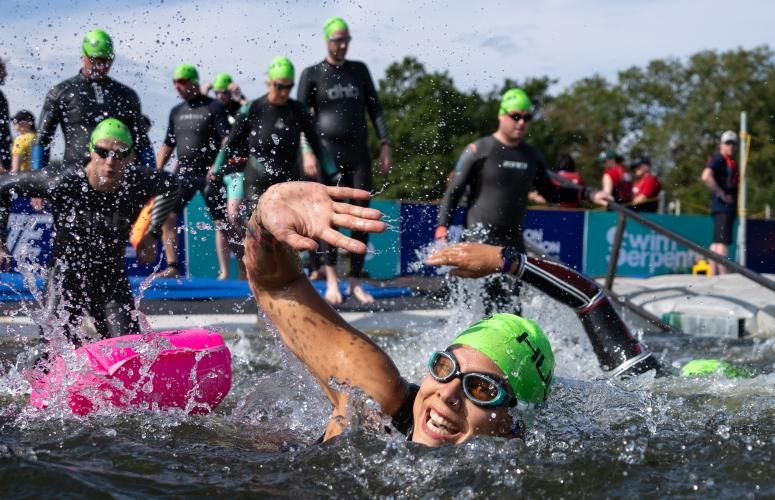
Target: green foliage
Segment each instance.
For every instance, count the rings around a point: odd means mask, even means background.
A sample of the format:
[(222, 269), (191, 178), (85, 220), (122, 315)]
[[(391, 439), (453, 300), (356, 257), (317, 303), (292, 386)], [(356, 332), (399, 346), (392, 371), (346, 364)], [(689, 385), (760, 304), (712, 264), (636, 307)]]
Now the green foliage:
[[(393, 64), (387, 69), (386, 76), (379, 84), (380, 100), (385, 112), (393, 143), (393, 153), (394, 167), (386, 180), (378, 174), (374, 184), (379, 186), (384, 183), (387, 187), (378, 194), (385, 197), (419, 200), (431, 200), (440, 198), (445, 188), (447, 175), (453, 168), (457, 157), (465, 145), (480, 134), (480, 130), (494, 128), (496, 109), (475, 93), (466, 94), (458, 90), (447, 73), (429, 73), (415, 58), (405, 58), (402, 62)], [(373, 149), (378, 150), (375, 143)]]
[[(620, 72), (614, 83), (596, 75), (581, 80), (554, 96), (549, 89), (556, 82), (547, 77), (531, 78), (521, 82), (506, 80), (502, 86), (484, 94), (460, 91), (446, 72), (428, 72), (418, 60), (409, 57), (389, 67), (384, 79), (379, 82), (379, 91), (394, 144), (394, 169), (386, 179), (378, 175), (374, 184), (387, 186), (378, 194), (383, 197), (423, 200), (437, 199), (442, 195), (448, 176), (466, 143), (496, 131), (498, 101), (504, 90), (516, 86), (524, 88), (533, 100), (539, 119), (531, 123), (527, 140), (542, 151), (550, 164), (562, 153), (572, 153), (589, 185), (598, 185), (601, 174), (597, 158), (601, 150), (611, 148), (628, 157), (647, 154), (662, 177), (670, 198), (680, 198), (686, 212), (707, 212), (708, 196), (699, 176), (709, 156), (717, 150), (720, 134), (727, 129), (738, 130), (740, 111), (748, 112), (748, 128), (753, 137), (748, 169), (748, 212), (759, 212), (775, 195), (775, 169), (768, 167), (775, 162), (775, 137), (772, 111), (775, 107), (775, 53), (767, 46), (748, 50), (740, 49), (726, 52), (702, 51), (685, 60), (675, 59), (655, 60), (642, 67), (632, 67)], [(371, 146), (377, 158), (378, 146), (375, 140)]]

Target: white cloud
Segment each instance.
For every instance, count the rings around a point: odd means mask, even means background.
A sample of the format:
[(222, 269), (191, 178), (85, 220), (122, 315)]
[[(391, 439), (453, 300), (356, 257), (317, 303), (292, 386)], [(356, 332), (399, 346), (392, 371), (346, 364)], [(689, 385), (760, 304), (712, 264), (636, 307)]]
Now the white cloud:
[(10, 76), (4, 89), (13, 111), (25, 107), (38, 114), (48, 87), (78, 72), (80, 41), (84, 32), (96, 26), (104, 27), (115, 39), (118, 56), (110, 75), (133, 87), (142, 97), (144, 108), (156, 124), (151, 137), (159, 144), (170, 108), (177, 102), (170, 80), (172, 70), (181, 61), (197, 63), (204, 78), (229, 70), (252, 98), (264, 93), (264, 70), (274, 56), (285, 53), (296, 63), (297, 71), (324, 58), (321, 25), (328, 16), (338, 14), (349, 22), (354, 39), (349, 56), (367, 62), (375, 78), (380, 78), (388, 64), (413, 54), (431, 70), (447, 70), (461, 88), (489, 91), (507, 78), (548, 75), (559, 79), (560, 88), (596, 72), (613, 79), (617, 71), (657, 58), (686, 56), (701, 49), (751, 48), (768, 42), (775, 5), (762, 0), (747, 2), (745, 11), (720, 0), (635, 1), (611, 0), (575, 1), (567, 0), (525, 1), (451, 2), (428, 0), (413, 2), (356, 1), (300, 2), (155, 1), (138, 4), (79, 0), (10, 3), (0, 24), (3, 40), (0, 56), (10, 58)]

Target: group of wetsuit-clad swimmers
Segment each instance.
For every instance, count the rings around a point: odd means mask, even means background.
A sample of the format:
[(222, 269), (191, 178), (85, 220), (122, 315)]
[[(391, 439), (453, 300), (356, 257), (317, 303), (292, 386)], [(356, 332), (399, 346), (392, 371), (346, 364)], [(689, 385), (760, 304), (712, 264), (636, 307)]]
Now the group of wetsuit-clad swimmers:
[[(343, 60), (350, 38), (348, 26), (339, 18), (331, 18), (323, 28), (330, 53), (340, 59), (326, 60), (304, 72), (300, 96), (312, 96), (314, 114), (287, 96), (294, 81), (293, 65), (285, 58), (276, 58), (268, 69), (268, 95), (242, 105), (227, 135), (220, 117), (222, 109), (199, 91), (197, 70), (188, 64), (177, 67), (174, 82), (184, 102), (172, 112), (168, 133), (154, 170), (145, 126), (129, 110), (138, 97), (122, 87), (105, 87), (94, 101), (104, 105), (113, 94), (127, 97), (92, 127), (65, 118), (74, 111), (61, 101), (76, 98), (75, 88), (51, 90), (52, 105), (45, 115), (59, 114), (65, 134), (66, 147), (64, 167), (54, 172), (45, 169), (0, 177), (0, 267), (5, 268), (11, 260), (4, 246), (12, 197), (43, 197), (50, 203), (56, 234), (48, 282), (48, 310), (61, 332), (75, 345), (82, 343), (81, 317), (90, 315), (102, 337), (140, 331), (123, 260), (130, 227), (149, 200), (154, 199), (149, 226), (136, 247), (140, 262), (155, 259), (157, 242), (173, 214), (211, 178), (221, 176), (231, 199), (242, 197), (249, 202), (229, 204), (228, 217), (231, 245), (242, 257), (249, 283), (260, 307), (276, 327), (283, 341), (314, 375), (334, 407), (325, 438), (336, 436), (345, 428), (348, 395), (329, 384), (334, 379), (358, 388), (375, 401), (410, 440), (432, 446), (462, 442), (473, 435), (522, 436), (519, 410), (543, 403), (551, 392), (555, 360), (548, 337), (536, 323), (494, 306), (489, 316), (462, 332), (447, 346), (430, 356), (428, 374), (419, 386), (404, 381), (390, 357), (363, 333), (353, 328), (315, 290), (301, 267), (298, 251), (315, 251), (324, 244), (327, 256), (340, 248), (362, 257), (367, 249), (365, 235), (386, 229), (380, 212), (368, 207), (371, 177), (366, 138), (365, 110), (371, 114), (383, 143), (380, 161), (385, 169), (390, 164), (390, 143), (370, 76), (364, 64)], [(629, 377), (660, 368), (659, 363), (631, 334), (598, 284), (564, 265), (526, 255), (522, 239), (527, 194), (534, 187), (548, 200), (581, 199), (604, 205), (611, 197), (602, 191), (561, 186), (550, 181), (541, 154), (524, 141), (533, 106), (524, 91), (511, 88), (501, 99), (496, 132), (467, 146), (442, 205), (437, 238), (442, 241), (463, 185), (470, 185), (467, 228), (485, 228), (485, 232), (467, 233), (465, 242), (442, 246), (426, 259), (429, 265), (452, 266), (451, 274), (464, 278), (497, 277), (495, 297), (518, 293), (518, 282), (528, 283), (575, 310), (603, 370), (614, 377)], [(104, 72), (101, 85), (83, 86), (89, 96), (106, 83), (106, 69), (112, 61), (112, 43), (103, 31), (88, 32), (83, 47), (84, 70), (67, 85), (77, 86), (96, 71)], [(203, 116), (212, 134), (203, 143), (182, 138)], [(178, 150), (178, 170), (172, 174), (162, 170), (174, 147)], [(324, 182), (302, 182), (302, 171), (320, 176)], [(327, 123), (339, 113), (356, 121)], [(304, 168), (299, 168), (298, 151), (302, 150)], [(337, 229), (350, 229), (350, 237)]]

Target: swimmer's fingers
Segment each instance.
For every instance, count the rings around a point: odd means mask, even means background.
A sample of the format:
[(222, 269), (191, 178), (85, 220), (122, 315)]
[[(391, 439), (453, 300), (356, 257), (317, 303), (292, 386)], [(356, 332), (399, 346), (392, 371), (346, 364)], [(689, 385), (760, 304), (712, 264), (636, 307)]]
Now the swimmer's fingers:
[(334, 214), (332, 217), (332, 223), (337, 227), (359, 231), (373, 233), (383, 233), (387, 226), (386, 223), (376, 220), (365, 219), (350, 215), (342, 214)]
[(327, 186), (326, 190), (329, 196), (334, 199), (370, 200), (371, 196), (369, 192), (361, 189), (333, 186)]
[(362, 254), (366, 253), (367, 249), (366, 245), (362, 242), (346, 236), (333, 228), (325, 228), (321, 235), (321, 239), (326, 242), (335, 247), (344, 249), (354, 253)]
[(458, 245), (453, 245), (436, 250), (429, 256), (425, 260), (426, 264), (436, 266), (454, 266), (456, 267), (461, 265), (467, 260), (467, 254), (464, 248), (462, 248)]
[(450, 273), (455, 276), (470, 278), (482, 277), (498, 271), (501, 263), (499, 247), (473, 243), (460, 243), (437, 250), (426, 259), (426, 264), (437, 266), (450, 266), (454, 268)]
[(268, 244), (272, 244), (271, 240), (286, 244), (295, 250), (299, 251), (310, 250), (316, 250), (319, 246), (314, 239), (299, 233), (293, 225), (278, 226), (271, 232), (264, 230), (258, 229), (254, 223), (248, 224), (246, 242), (250, 239), (263, 245), (265, 239), (269, 238)]
[(464, 278), (478, 278), (486, 276), (490, 273), (479, 270), (476, 271), (459, 268), (455, 268), (450, 270), (449, 274), (453, 276)]
[(335, 202), (333, 204), (334, 212), (338, 214), (346, 214), (365, 219), (378, 220), (382, 218), (384, 214), (379, 210), (367, 207), (363, 207), (347, 203)]
[(277, 240), (285, 243), (295, 250), (300, 251), (305, 251), (303, 250), (312, 251), (317, 250), (319, 244), (314, 240), (297, 233), (282, 234), (282, 233), (276, 236)]

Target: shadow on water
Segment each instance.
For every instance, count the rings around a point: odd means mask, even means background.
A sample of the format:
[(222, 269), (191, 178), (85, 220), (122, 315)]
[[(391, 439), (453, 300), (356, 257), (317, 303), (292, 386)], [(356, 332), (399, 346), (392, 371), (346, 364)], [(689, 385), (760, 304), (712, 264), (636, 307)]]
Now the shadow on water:
[[(15, 360), (24, 347), (18, 340), (0, 337), (0, 481), (5, 495), (29, 496), (57, 492), (58, 496), (196, 496), (237, 495), (284, 497), (484, 497), (573, 498), (684, 496), (690, 495), (755, 497), (775, 495), (772, 460), (775, 447), (775, 341), (725, 341), (644, 336), (665, 365), (675, 369), (692, 357), (718, 357), (743, 363), (760, 373), (750, 379), (652, 377), (648, 374), (628, 383), (604, 380), (585, 337), (572, 312), (528, 291), (523, 300), (525, 314), (544, 324), (556, 350), (558, 382), (547, 406), (527, 416), (528, 432), (525, 441), (479, 437), (459, 447), (429, 449), (406, 442), (404, 436), (382, 432), (385, 422), (363, 397), (353, 397), (352, 426), (349, 434), (321, 445), (310, 445), (323, 433), (329, 407), (316, 383), (269, 332), (230, 330), (227, 336), (233, 356), (234, 386), (224, 403), (208, 416), (191, 416), (178, 412), (145, 412), (133, 414), (107, 411), (79, 418), (60, 408), (39, 410), (28, 407), (28, 390)], [(419, 318), (400, 325), (377, 325), (375, 339), (395, 360), (409, 380), (420, 382), (425, 370), (425, 354), (445, 344), (480, 312), (453, 307), (446, 318)]]

